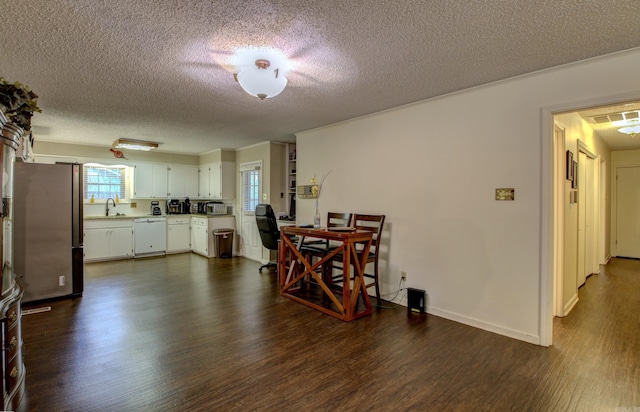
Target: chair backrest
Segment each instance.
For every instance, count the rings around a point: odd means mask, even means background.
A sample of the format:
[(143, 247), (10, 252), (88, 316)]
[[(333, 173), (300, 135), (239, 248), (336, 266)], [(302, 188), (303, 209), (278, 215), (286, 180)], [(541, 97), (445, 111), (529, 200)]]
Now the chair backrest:
[(348, 213), (328, 212), (327, 217), (327, 228), (338, 227), (348, 227), (351, 223), (352, 213)]
[(257, 225), (263, 246), (268, 249), (273, 250), (278, 250), (278, 241), (280, 238), (280, 232), (277, 226), (277, 221), (272, 207), (268, 204), (258, 204), (255, 209), (255, 213)]
[(370, 250), (370, 260), (373, 256), (377, 259), (381, 236), (385, 219), (385, 215), (374, 215), (354, 214), (353, 225), (356, 230), (364, 230), (372, 232), (373, 241)]

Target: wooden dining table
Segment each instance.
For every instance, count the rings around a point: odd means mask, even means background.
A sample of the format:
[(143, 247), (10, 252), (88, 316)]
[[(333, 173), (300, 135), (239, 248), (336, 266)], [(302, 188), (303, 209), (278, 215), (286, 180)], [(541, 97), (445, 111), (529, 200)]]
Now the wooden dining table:
[[(366, 289), (364, 271), (372, 241), (372, 233), (368, 231), (352, 230), (348, 228), (310, 228), (295, 226), (283, 226), (281, 230), (278, 258), (278, 267), (281, 295), (347, 322), (368, 315), (372, 313), (372, 305)], [(310, 239), (332, 242), (330, 247), (324, 254), (312, 254), (304, 252), (303, 244)], [(333, 283), (331, 274), (334, 260), (342, 258), (342, 285), (339, 289)], [(308, 293), (309, 285), (319, 288), (322, 299), (317, 299), (317, 295)], [(323, 267), (326, 263), (329, 275), (323, 277)]]

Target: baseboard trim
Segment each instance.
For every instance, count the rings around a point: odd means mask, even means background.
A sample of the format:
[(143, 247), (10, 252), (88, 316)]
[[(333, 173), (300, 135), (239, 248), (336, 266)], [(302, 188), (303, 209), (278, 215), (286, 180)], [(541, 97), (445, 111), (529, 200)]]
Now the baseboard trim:
[(521, 331), (516, 330), (499, 325), (483, 321), (438, 308), (431, 307), (427, 307), (427, 313), (431, 314), (467, 325), (522, 341), (537, 345), (541, 345), (541, 340), (539, 335), (534, 335)]
[(577, 303), (579, 299), (577, 293), (572, 296), (572, 297), (565, 305), (563, 309), (563, 316), (564, 316), (568, 315), (573, 308), (574, 308)]

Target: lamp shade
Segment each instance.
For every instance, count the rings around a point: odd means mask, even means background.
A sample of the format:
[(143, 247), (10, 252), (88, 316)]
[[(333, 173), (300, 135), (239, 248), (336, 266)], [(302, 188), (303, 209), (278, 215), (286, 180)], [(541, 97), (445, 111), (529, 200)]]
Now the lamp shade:
[(247, 93), (261, 99), (270, 98), (278, 95), (284, 90), (287, 85), (288, 81), (286, 74), (288, 70), (287, 60), (283, 53), (276, 50), (268, 49), (255, 49), (251, 48), (238, 51), (235, 58), (235, 63), (237, 70), (234, 76), (236, 80)]
[(262, 99), (276, 96), (284, 90), (287, 84), (287, 79), (284, 75), (279, 73), (279, 69), (273, 69), (270, 67), (263, 69), (257, 66), (247, 67), (237, 73), (237, 80), (241, 87), (249, 94), (258, 97)]
[(636, 124), (638, 125), (624, 127), (617, 130), (620, 132), (634, 136), (640, 133), (640, 124)]

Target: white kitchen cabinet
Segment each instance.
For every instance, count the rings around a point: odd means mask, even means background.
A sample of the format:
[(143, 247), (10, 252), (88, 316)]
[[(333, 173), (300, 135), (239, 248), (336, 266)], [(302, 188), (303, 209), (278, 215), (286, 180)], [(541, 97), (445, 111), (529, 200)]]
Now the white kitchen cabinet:
[[(191, 247), (192, 251), (207, 257), (216, 257), (215, 242), (213, 231), (216, 229), (235, 229), (235, 216), (225, 216), (199, 217), (193, 216), (191, 219)], [(236, 251), (236, 247), (234, 246), (232, 251)]]
[(199, 170), (197, 166), (179, 165), (169, 165), (168, 182), (168, 197), (173, 198), (183, 198), (187, 197), (192, 198), (197, 198), (199, 191)]
[(200, 166), (199, 185), (199, 198), (204, 199), (223, 199), (230, 200), (235, 199), (235, 162), (217, 161), (212, 163)]
[(97, 219), (97, 220), (84, 220), (84, 257), (85, 261), (92, 261), (127, 258), (133, 256), (133, 219)]
[(132, 249), (133, 247), (132, 228), (112, 228), (109, 237), (110, 242), (109, 246), (110, 252), (110, 258), (114, 258), (129, 257), (133, 255)]
[(204, 256), (209, 257), (208, 227), (208, 219), (205, 217), (191, 217), (191, 247), (193, 252), (200, 254)]
[(135, 165), (134, 172), (134, 189), (133, 198), (168, 198), (168, 166), (165, 164), (141, 163)]
[(178, 253), (187, 251), (191, 251), (191, 217), (167, 217), (167, 253)]

